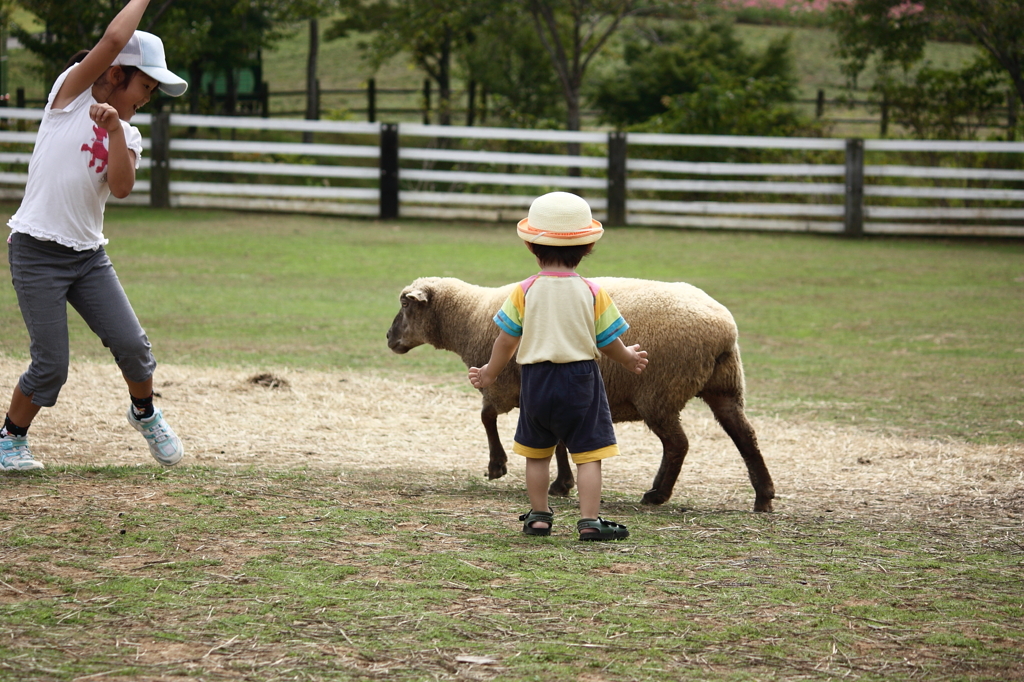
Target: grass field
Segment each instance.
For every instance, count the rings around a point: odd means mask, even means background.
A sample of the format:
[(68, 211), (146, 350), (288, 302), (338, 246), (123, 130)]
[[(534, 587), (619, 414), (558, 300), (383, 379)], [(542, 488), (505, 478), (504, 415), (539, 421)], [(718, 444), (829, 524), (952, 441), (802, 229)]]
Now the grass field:
[[(866, 239), (629, 228), (610, 230), (581, 270), (586, 274), (688, 280), (730, 306), (740, 326), (751, 414), (759, 428), (789, 419), (808, 444), (773, 442), (777, 430), (760, 430), (763, 446), (787, 456), (767, 459), (784, 497), (776, 514), (752, 515), (743, 478), (719, 489), (691, 478), (711, 465), (695, 451), (684, 468), (689, 481), (664, 507), (645, 507), (612, 476), (607, 480), (602, 513), (630, 525), (631, 539), (613, 544), (575, 542), (573, 500), (555, 500), (557, 532), (549, 539), (524, 538), (515, 519), (525, 509), (521, 475), (484, 481), (482, 461), (458, 468), (388, 463), (396, 453), (380, 452), (380, 466), (279, 468), (272, 456), (255, 467), (216, 467), (190, 461), (177, 469), (82, 465), (64, 456), (40, 473), (4, 476), (0, 483), (0, 680), (478, 680), (603, 682), (701, 680), (1021, 680), (1024, 608), (1024, 458), (1024, 243), (980, 240)], [(448, 275), (489, 286), (529, 275), (534, 266), (508, 225), (442, 224), (110, 207), (107, 217), (108, 250), (162, 362), (214, 373), (233, 367), (281, 373), (343, 370), (470, 394), (463, 367), (453, 355), (422, 347), (401, 358), (388, 352), (384, 337), (402, 287), (418, 275)], [(0, 286), (0, 356), (24, 359), (28, 346), (10, 285)], [(73, 314), (73, 361), (109, 363), (98, 342)], [(257, 398), (227, 385), (208, 409), (230, 415)], [(322, 430), (321, 451), (343, 448), (362, 431)], [(45, 412), (50, 435), (61, 420), (89, 421), (63, 404)], [(86, 425), (70, 434), (69, 450), (104, 441)], [(854, 432), (874, 434), (877, 450), (853, 443)], [(258, 428), (286, 432), (291, 423), (265, 419)], [(409, 409), (409, 432), (431, 426)], [(478, 449), (453, 435), (446, 449)], [(98, 452), (83, 461), (114, 461), (114, 453)]]
[(5, 479), (0, 524), (0, 679), (11, 680), (366, 680), (526, 680), (580, 682), (709, 680), (1020, 680), (1024, 614), (1019, 497), (994, 508), (932, 503), (926, 514), (909, 500), (897, 514), (877, 502), (869, 509), (816, 507), (800, 513), (764, 515), (672, 505), (638, 510), (633, 500), (606, 491), (603, 513), (629, 522), (633, 537), (616, 544), (580, 543), (568, 536), (574, 510), (558, 511), (555, 537), (539, 539), (519, 535), (513, 516), (522, 508), (522, 493), (449, 476), (396, 471), (374, 473), (225, 471), (194, 467), (173, 471), (73, 468)]
[[(748, 404), (753, 413), (860, 424), (907, 434), (995, 442), (1024, 442), (1024, 245), (1018, 242), (905, 239), (848, 240), (808, 235), (739, 234), (631, 228), (611, 231), (582, 269), (585, 274), (689, 282), (704, 289), (732, 310), (739, 326), (748, 382)], [(111, 208), (107, 219), (108, 249), (162, 361), (174, 363), (362, 368), (441, 375), (461, 384), (463, 367), (455, 356), (423, 347), (402, 358), (389, 353), (383, 337), (396, 311), (400, 289), (420, 275), (454, 276), (484, 286), (497, 286), (526, 277), (534, 266), (508, 226), (366, 221), (296, 216)], [(28, 345), (12, 289), (0, 288), (0, 352), (24, 356)], [(75, 358), (103, 358), (107, 354), (80, 320), (72, 331)]]

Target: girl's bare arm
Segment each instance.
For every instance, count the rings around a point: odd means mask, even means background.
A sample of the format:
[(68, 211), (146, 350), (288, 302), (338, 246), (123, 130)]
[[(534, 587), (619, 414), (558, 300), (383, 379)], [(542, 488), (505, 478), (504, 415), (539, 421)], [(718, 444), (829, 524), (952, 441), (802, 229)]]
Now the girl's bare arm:
[(62, 84), (53, 103), (53, 109), (62, 109), (76, 99), (80, 94), (93, 85), (110, 65), (127, 43), (137, 28), (150, 0), (130, 0), (109, 24), (104, 34), (82, 61), (68, 76)]

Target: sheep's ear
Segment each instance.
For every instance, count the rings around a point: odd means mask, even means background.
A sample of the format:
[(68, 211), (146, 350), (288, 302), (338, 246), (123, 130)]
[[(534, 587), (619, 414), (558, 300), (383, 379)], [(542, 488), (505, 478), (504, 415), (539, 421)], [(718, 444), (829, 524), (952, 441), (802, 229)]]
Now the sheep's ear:
[(413, 300), (420, 302), (426, 302), (428, 299), (427, 293), (419, 289), (415, 289), (408, 292), (404, 295), (406, 299)]

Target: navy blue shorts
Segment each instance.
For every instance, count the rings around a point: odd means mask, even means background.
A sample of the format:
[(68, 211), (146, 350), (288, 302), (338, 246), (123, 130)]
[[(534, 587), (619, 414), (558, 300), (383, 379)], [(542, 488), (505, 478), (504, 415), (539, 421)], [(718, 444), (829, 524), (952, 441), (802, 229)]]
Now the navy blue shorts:
[(551, 456), (559, 440), (563, 441), (577, 464), (603, 459), (619, 453), (603, 381), (596, 361), (585, 361), (558, 364), (547, 362), (521, 366), (520, 414), (515, 439), (514, 451), (529, 458), (545, 458)]

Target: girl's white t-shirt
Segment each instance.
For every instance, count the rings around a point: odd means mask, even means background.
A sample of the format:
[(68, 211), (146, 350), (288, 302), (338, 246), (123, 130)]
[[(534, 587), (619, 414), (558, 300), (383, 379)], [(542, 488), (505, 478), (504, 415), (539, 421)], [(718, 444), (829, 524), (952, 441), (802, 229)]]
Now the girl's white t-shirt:
[[(96, 102), (92, 95), (92, 88), (88, 88), (63, 109), (52, 109), (54, 98), (74, 65), (59, 76), (50, 91), (30, 161), (24, 198), (18, 210), (7, 223), (13, 232), (25, 233), (41, 241), (52, 241), (79, 251), (94, 250), (108, 243), (103, 234), (103, 216), (106, 201), (110, 193), (107, 181), (108, 133), (89, 118), (89, 107)], [(135, 152), (137, 170), (141, 164), (142, 136), (137, 128), (121, 120), (128, 148)]]

